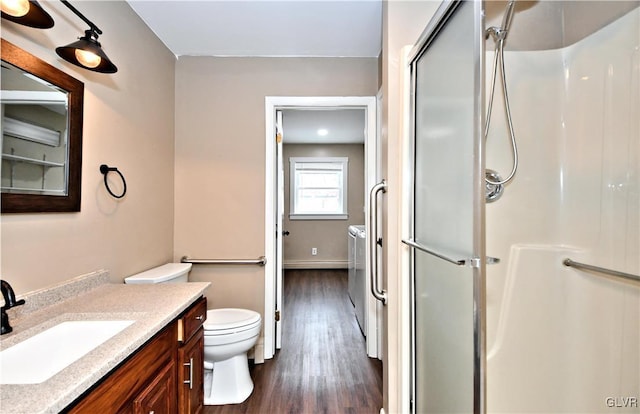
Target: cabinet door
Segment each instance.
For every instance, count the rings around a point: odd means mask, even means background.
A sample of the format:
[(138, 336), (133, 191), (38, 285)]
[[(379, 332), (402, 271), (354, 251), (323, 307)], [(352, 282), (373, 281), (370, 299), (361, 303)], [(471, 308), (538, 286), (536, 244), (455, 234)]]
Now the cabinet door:
[(203, 365), (204, 347), (204, 331), (201, 327), (191, 339), (178, 349), (178, 402), (180, 414), (197, 414), (202, 412), (203, 406), (204, 391), (203, 387), (204, 381), (204, 369)]
[(173, 362), (164, 367), (154, 379), (138, 396), (134, 401), (134, 414), (171, 414), (175, 412), (176, 396), (175, 371), (175, 366)]
[(109, 375), (95, 388), (91, 392), (65, 411), (71, 414), (86, 414), (105, 413), (132, 414), (133, 400), (137, 400), (157, 377), (159, 373), (163, 373), (170, 365), (172, 374), (174, 387), (173, 399), (175, 402), (176, 388), (175, 381), (176, 371), (175, 364), (177, 328), (177, 323), (171, 323), (148, 343), (140, 348), (134, 355)]

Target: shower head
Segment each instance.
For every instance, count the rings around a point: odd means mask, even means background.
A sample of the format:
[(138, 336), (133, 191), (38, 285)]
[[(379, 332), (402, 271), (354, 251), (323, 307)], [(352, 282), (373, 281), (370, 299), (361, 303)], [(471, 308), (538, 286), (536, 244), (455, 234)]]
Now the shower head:
[(506, 39), (512, 20), (515, 8), (515, 0), (508, 0), (506, 8), (502, 22), (500, 27), (493, 26), (486, 29), (486, 37), (492, 36), (496, 42), (499, 41), (503, 41)]
[(514, 12), (515, 8), (515, 5), (516, 1), (514, 0), (509, 0), (507, 4), (506, 10), (502, 21), (501, 28), (505, 33), (505, 38), (506, 36), (506, 32), (508, 32), (510, 27)]

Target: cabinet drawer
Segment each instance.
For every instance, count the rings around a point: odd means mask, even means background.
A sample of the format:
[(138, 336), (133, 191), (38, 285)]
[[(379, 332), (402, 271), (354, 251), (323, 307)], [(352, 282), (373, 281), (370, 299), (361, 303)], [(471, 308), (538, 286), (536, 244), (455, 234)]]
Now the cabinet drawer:
[(202, 297), (193, 304), (178, 321), (179, 325), (178, 340), (181, 342), (187, 342), (203, 324), (206, 318), (207, 308), (207, 304), (206, 297)]

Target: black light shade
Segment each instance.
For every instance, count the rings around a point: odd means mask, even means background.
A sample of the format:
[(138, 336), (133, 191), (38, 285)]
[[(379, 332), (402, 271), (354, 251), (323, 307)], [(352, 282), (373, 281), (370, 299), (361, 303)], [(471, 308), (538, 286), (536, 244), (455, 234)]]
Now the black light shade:
[[(102, 49), (100, 44), (97, 40), (97, 34), (91, 30), (86, 30), (84, 36), (78, 40), (66, 46), (56, 48), (56, 53), (65, 60), (82, 68), (102, 73), (113, 73), (117, 72), (117, 68), (110, 60)], [(83, 52), (88, 52), (91, 57), (95, 58), (94, 65), (82, 59)]]
[[(54, 27), (54, 21), (50, 15), (41, 7), (37, 1), (10, 1), (2, 0), (2, 11), (1, 16), (5, 19), (23, 25), (35, 28), (40, 28), (44, 29)], [(25, 15), (15, 15), (10, 10), (13, 6), (19, 4), (23, 6), (28, 10)]]

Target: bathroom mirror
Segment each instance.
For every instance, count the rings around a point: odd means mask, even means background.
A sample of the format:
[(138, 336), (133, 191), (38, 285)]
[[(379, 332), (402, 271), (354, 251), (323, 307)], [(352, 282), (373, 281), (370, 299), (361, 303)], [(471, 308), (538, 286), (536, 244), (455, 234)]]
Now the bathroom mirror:
[(70, 212), (80, 211), (81, 190), (82, 135), (84, 84), (76, 79), (7, 41), (2, 39), (1, 43), (2, 71), (0, 78), (0, 92), (2, 136), (1, 140), (2, 160), (0, 177), (1, 183), (1, 213)]

